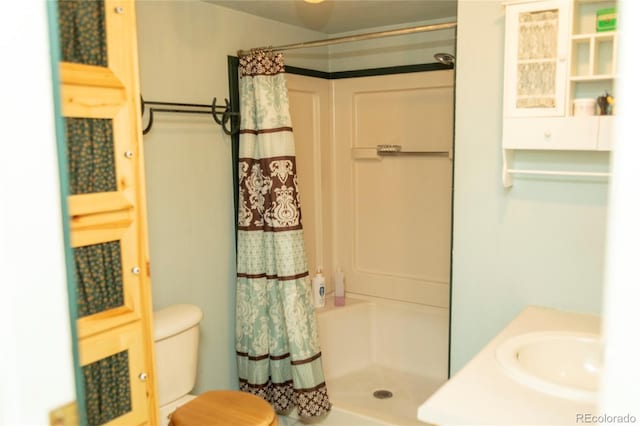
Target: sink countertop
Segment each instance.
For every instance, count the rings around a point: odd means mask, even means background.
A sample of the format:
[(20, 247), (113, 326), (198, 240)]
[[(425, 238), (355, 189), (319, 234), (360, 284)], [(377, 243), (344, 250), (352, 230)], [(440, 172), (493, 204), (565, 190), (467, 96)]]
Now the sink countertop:
[(549, 308), (531, 306), (526, 308), (494, 338), (467, 364), (432, 396), (418, 408), (418, 419), (424, 422), (441, 426), (450, 425), (575, 425), (578, 413), (597, 414), (595, 404), (577, 402), (552, 396), (536, 391), (518, 383), (509, 377), (497, 361), (495, 354), (497, 346), (513, 336), (532, 332), (547, 331), (566, 331), (596, 333), (600, 333), (600, 317), (595, 315), (571, 313)]

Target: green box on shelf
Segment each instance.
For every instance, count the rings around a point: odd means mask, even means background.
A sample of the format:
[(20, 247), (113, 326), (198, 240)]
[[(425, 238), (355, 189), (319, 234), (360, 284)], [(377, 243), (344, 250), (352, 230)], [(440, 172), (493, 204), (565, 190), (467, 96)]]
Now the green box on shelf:
[(617, 11), (615, 7), (598, 10), (596, 14), (596, 32), (612, 31), (616, 30), (617, 16)]

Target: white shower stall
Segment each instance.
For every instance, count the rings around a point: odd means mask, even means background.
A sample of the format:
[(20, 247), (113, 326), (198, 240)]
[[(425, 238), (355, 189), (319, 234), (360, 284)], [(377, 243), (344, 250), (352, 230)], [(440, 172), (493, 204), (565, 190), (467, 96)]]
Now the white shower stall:
[[(334, 407), (394, 424), (417, 424), (416, 408), (447, 379), (448, 365), (449, 287), (451, 224), (453, 113), (453, 69), (349, 78), (329, 79), (287, 74), (291, 113), (296, 145), (303, 222), (310, 273), (321, 267), (327, 277), (327, 306), (317, 311), (327, 385)], [(344, 271), (347, 295), (347, 306), (334, 308), (331, 294), (333, 287), (332, 273), (339, 268)], [(379, 146), (393, 146), (394, 154), (381, 154)]]

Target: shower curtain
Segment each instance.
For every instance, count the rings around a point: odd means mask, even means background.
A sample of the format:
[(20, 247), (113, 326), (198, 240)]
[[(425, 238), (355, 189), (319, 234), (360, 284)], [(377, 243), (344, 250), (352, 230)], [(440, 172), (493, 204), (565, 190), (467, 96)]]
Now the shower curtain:
[(237, 249), (236, 349), (240, 389), (259, 396), (271, 403), (277, 412), (284, 413), (296, 406), (300, 417), (305, 418), (320, 416), (328, 412), (331, 408), (324, 379), (315, 315), (313, 308), (304, 246), (293, 137), (282, 55), (268, 52), (256, 52), (239, 60), (241, 121), (239, 157), (239, 200)]

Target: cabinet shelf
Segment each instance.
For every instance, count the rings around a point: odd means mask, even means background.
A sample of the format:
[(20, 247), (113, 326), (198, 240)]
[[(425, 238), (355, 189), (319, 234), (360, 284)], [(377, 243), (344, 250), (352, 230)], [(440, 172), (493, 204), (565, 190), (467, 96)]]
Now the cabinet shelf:
[(615, 79), (616, 69), (615, 53), (617, 49), (617, 36), (615, 31), (610, 32), (585, 34), (576, 35), (572, 36), (572, 58), (571, 75), (570, 80), (575, 81), (590, 81), (611, 79)]
[(595, 81), (610, 80), (614, 80), (618, 77), (616, 75), (608, 74), (604, 74), (600, 75), (582, 75), (572, 76), (568, 79), (571, 81), (580, 82)]
[(597, 40), (614, 40), (617, 36), (617, 31), (608, 31), (606, 32), (589, 33), (583, 34), (576, 34), (572, 35), (572, 40), (588, 40), (592, 39)]

